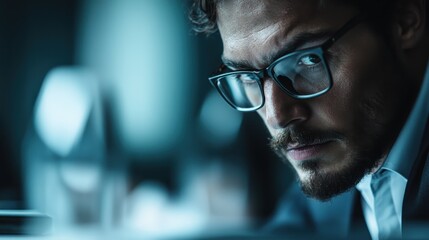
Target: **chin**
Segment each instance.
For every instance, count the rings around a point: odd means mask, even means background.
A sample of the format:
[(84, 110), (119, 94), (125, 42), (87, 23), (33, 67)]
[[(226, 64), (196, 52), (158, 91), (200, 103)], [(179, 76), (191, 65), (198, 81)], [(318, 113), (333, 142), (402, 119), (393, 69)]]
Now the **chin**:
[(332, 154), (324, 154), (320, 157), (301, 161), (293, 161), (287, 158), (284, 151), (275, 151), (282, 160), (289, 165), (291, 165), (297, 174), (297, 179), (303, 192), (309, 197), (317, 199), (321, 201), (326, 201), (355, 187), (365, 175), (371, 173), (380, 163), (384, 156), (382, 151), (374, 151), (382, 148), (371, 148), (354, 146), (346, 148), (346, 150), (336, 151)]
[(321, 164), (321, 160), (309, 160), (300, 164), (299, 169), (297, 169), (299, 183), (303, 192), (309, 197), (322, 201), (326, 201), (334, 197), (351, 189), (369, 172), (368, 168), (353, 161), (349, 164), (344, 165), (340, 168), (326, 170)]

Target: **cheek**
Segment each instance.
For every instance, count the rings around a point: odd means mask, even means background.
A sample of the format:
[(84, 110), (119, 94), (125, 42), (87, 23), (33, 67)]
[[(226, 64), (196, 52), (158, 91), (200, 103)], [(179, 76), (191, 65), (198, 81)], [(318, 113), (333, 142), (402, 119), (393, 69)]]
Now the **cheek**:
[(383, 86), (383, 82), (386, 78), (383, 67), (379, 63), (385, 61), (380, 46), (381, 44), (378, 39), (368, 34), (363, 34), (356, 40), (348, 40), (348, 44), (342, 43), (342, 48), (337, 50), (337, 55), (330, 63), (330, 67), (334, 84), (332, 89), (325, 95), (321, 97), (325, 111), (321, 113), (320, 117), (326, 119), (330, 124), (334, 124), (338, 131), (349, 131), (358, 126), (364, 118), (361, 105), (369, 99), (375, 97)]

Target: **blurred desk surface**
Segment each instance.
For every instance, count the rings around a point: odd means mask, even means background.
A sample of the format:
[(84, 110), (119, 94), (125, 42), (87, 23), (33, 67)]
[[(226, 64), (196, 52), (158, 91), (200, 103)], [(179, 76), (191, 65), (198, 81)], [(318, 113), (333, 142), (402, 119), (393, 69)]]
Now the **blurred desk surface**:
[[(50, 235), (40, 236), (10, 235), (0, 235), (0, 240), (6, 239), (41, 240), (73, 240), (77, 239), (82, 240), (118, 240), (157, 239), (172, 239), (187, 240), (191, 239), (212, 240), (221, 240), (228, 239), (233, 240), (250, 239), (254, 240), (265, 239), (272, 240), (289, 239), (332, 239), (328, 236), (315, 235), (308, 232), (304, 233), (294, 233), (282, 235), (265, 235), (260, 233), (249, 231), (237, 231), (239, 232), (229, 231), (203, 232), (185, 235), (176, 235), (172, 233), (167, 233), (161, 236), (143, 232), (123, 229), (122, 230), (104, 231), (97, 228), (74, 228), (66, 231), (54, 233)], [(429, 233), (429, 222), (423, 222), (419, 223), (413, 224), (411, 233), (403, 238), (405, 239), (428, 239)], [(358, 233), (353, 233), (346, 239), (362, 239), (361, 235)]]

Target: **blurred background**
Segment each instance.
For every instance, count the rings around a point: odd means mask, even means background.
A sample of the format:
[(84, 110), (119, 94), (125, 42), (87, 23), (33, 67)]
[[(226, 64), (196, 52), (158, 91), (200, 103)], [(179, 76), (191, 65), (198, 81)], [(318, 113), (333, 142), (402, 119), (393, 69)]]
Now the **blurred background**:
[(0, 156), (0, 209), (34, 209), (53, 218), (52, 234), (68, 236), (89, 235), (98, 236), (107, 232), (121, 232), (138, 237), (166, 238), (198, 236), (256, 229), (264, 224), (272, 214), (280, 197), (293, 179), (292, 171), (271, 153), (267, 146), (268, 133), (255, 113), (240, 113), (229, 107), (211, 87), (206, 78), (219, 66), (222, 47), (218, 34), (197, 36), (192, 31), (187, 17), (191, 1), (169, 0), (42, 0), (0, 0)]

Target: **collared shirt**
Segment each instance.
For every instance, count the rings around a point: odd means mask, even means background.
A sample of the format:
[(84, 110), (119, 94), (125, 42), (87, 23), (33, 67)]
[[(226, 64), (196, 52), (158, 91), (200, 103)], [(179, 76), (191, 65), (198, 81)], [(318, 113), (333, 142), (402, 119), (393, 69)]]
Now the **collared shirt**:
[(390, 175), (388, 187), (390, 191), (387, 191), (390, 196), (385, 196), (392, 198), (396, 217), (399, 222), (399, 226), (402, 227), (402, 205), (408, 178), (413, 164), (417, 157), (424, 131), (425, 126), (429, 116), (429, 65), (428, 63), (425, 77), (422, 84), (418, 97), (409, 116), (396, 141), (382, 166), (376, 173), (365, 176), (356, 187), (361, 192), (362, 198), (362, 203), (364, 215), (369, 231), (373, 239), (379, 239), (380, 229), (387, 229), (378, 227), (375, 211), (374, 191), (370, 188), (373, 181), (373, 175), (379, 174), (383, 170)]

